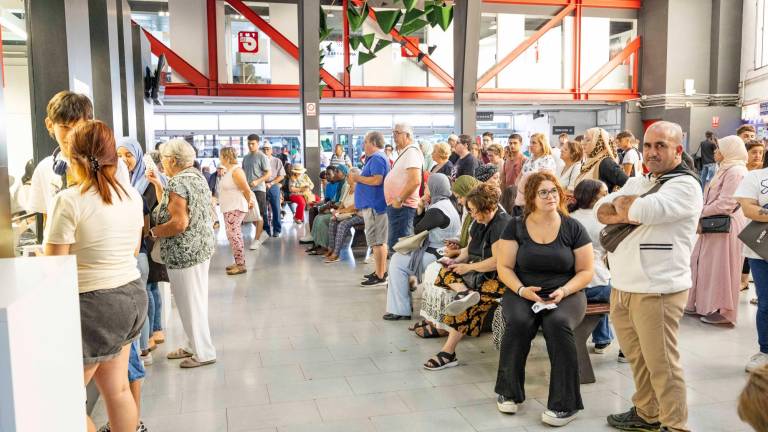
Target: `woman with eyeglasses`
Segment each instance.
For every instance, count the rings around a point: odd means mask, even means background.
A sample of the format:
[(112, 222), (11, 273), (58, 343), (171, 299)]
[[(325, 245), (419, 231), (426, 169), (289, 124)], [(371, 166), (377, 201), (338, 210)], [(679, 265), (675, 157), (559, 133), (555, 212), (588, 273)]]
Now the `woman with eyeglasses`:
[(551, 365), (549, 393), (547, 408), (542, 415), (542, 422), (551, 426), (564, 426), (571, 422), (583, 407), (580, 392), (580, 379), (574, 331), (585, 315), (587, 301), (582, 289), (591, 281), (594, 271), (593, 247), (588, 232), (579, 222), (568, 215), (565, 192), (555, 176), (548, 172), (539, 172), (530, 176), (525, 191), (525, 215), (512, 220), (507, 226), (499, 242), (497, 266), (499, 280), (507, 287), (502, 300), (502, 312), (506, 328), (501, 344), (499, 366), (495, 391), (498, 395), (497, 406), (502, 413), (514, 414), (525, 399), (525, 367), (533, 338), (542, 326)]

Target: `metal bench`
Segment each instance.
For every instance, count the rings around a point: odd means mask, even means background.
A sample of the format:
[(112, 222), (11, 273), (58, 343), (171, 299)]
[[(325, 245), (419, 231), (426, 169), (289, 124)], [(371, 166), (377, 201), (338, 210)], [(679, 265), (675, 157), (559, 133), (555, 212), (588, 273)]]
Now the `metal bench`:
[[(581, 384), (587, 384), (596, 382), (587, 344), (588, 338), (596, 327), (603, 315), (608, 314), (611, 306), (607, 303), (593, 303), (587, 305), (585, 316), (579, 326), (575, 329), (574, 333), (577, 352)], [(505, 329), (505, 325), (502, 314), (502, 307), (500, 304), (494, 313), (493, 322), (493, 343), (498, 351)]]

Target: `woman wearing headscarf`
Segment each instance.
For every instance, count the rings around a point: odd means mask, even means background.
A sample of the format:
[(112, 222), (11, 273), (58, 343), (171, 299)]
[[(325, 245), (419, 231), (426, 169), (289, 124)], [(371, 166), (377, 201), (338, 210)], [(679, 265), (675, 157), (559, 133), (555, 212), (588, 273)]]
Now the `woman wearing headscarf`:
[(420, 280), (427, 266), (441, 257), (437, 250), (443, 247), (446, 240), (453, 239), (459, 234), (460, 226), (460, 219), (458, 213), (451, 200), (451, 188), (449, 178), (443, 174), (435, 173), (430, 176), (426, 186), (430, 204), (426, 209), (423, 217), (416, 225), (414, 229), (415, 235), (428, 230), (429, 233), (423, 247), (408, 254), (395, 253), (391, 258), (388, 271), (389, 277), (389, 283), (387, 293), (387, 312), (382, 318), (386, 320), (410, 319), (412, 307), (411, 303), (409, 277), (414, 276)]
[(715, 159), (721, 162), (713, 179), (707, 185), (704, 192), (704, 206), (700, 217), (722, 215), (730, 217), (730, 229), (728, 233), (701, 233), (693, 250), (691, 262), (693, 284), (686, 309), (687, 313), (701, 315), (701, 321), (708, 324), (736, 324), (740, 287), (740, 275), (743, 263), (742, 243), (737, 237), (747, 222), (741, 209), (734, 197), (735, 192), (747, 172), (746, 165), (748, 154), (742, 139), (735, 135), (719, 139), (719, 146), (715, 151)]
[(592, 128), (585, 131), (584, 139), (581, 144), (584, 153), (587, 157), (581, 167), (580, 173), (576, 180), (575, 185), (584, 179), (600, 180), (607, 185), (609, 192), (624, 186), (628, 178), (626, 174), (616, 161), (617, 156), (608, 132), (601, 128)]

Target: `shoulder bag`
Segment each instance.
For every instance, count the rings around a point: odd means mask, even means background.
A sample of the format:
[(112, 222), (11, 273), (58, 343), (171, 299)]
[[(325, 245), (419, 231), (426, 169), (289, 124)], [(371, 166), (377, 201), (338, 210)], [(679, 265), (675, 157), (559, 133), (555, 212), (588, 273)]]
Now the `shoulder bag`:
[(428, 236), (429, 232), (430, 231), (426, 230), (418, 234), (410, 235), (412, 236), (401, 237), (398, 241), (392, 248), (397, 252), (403, 254), (409, 254), (415, 250), (423, 246), (424, 242)]
[[(740, 205), (737, 205), (734, 210), (730, 214), (720, 215), (714, 215), (700, 218), (699, 223), (699, 229), (701, 234), (724, 233), (729, 233), (731, 226), (731, 215), (740, 209)], [(720, 184), (720, 190), (722, 190), (722, 181)], [(724, 171), (727, 171), (729, 168)]]
[(768, 260), (768, 223), (762, 222), (752, 221), (739, 233), (738, 238), (750, 249), (759, 255), (763, 260)]
[[(600, 233), (600, 243), (607, 252), (614, 252), (620, 243), (636, 229), (639, 225), (624, 223), (619, 224), (611, 224), (602, 229)], [(649, 190), (649, 191), (639, 197), (644, 197), (658, 191), (661, 187), (663, 183), (659, 182)]]

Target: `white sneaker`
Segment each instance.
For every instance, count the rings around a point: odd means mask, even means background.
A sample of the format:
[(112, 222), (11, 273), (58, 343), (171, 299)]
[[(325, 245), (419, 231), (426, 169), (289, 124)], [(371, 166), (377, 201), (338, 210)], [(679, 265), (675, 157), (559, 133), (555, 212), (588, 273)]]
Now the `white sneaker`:
[(745, 368), (746, 372), (752, 372), (759, 368), (763, 366), (768, 365), (768, 354), (766, 353), (759, 352), (752, 356), (750, 360), (747, 364)]
[(249, 247), (250, 250), (256, 250), (260, 249), (261, 245), (261, 241), (256, 239), (252, 241)]
[(262, 244), (263, 243), (268, 239), (270, 238), (269, 234), (265, 231), (262, 231), (262, 233), (260, 237), (259, 236), (259, 240)]
[(313, 240), (313, 238), (311, 234), (308, 234), (304, 236), (299, 240), (302, 242), (312, 242)]
[(545, 410), (542, 414), (541, 418), (542, 422), (550, 426), (558, 427), (565, 426), (576, 418), (578, 411), (564, 412), (560, 412), (549, 410)]
[(518, 408), (517, 404), (510, 398), (501, 395), (497, 395), (497, 408), (500, 412), (508, 414), (514, 414), (517, 412)]
[(153, 361), (152, 353), (151, 352), (144, 356), (140, 356), (140, 358), (142, 361), (144, 366), (147, 366), (152, 365)]

